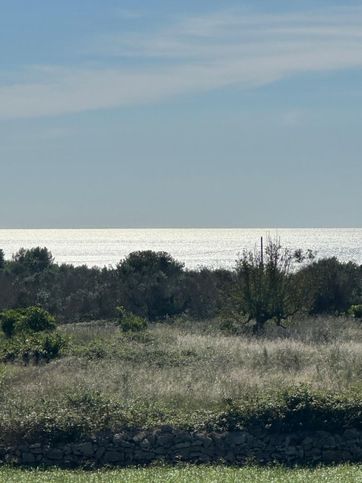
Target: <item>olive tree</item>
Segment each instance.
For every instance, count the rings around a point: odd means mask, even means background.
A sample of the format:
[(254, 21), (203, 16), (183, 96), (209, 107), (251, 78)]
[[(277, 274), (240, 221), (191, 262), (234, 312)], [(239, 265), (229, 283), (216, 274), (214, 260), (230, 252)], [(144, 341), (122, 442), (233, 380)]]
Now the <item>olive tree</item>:
[(154, 252), (150, 250), (131, 253), (117, 265), (117, 270), (122, 289), (122, 294), (125, 300), (120, 302), (129, 311), (139, 316), (152, 320), (160, 319), (177, 314), (182, 313), (184, 309), (184, 302), (182, 294), (183, 279), (184, 277), (183, 264), (175, 260), (172, 256), (165, 252)]
[(267, 321), (274, 320), (278, 326), (283, 326), (282, 322), (294, 315), (307, 305), (307, 293), (300, 277), (295, 271), (295, 265), (311, 258), (312, 254), (303, 255), (300, 250), (294, 252), (282, 247), (279, 241), (274, 241), (269, 239), (264, 250), (244, 251), (237, 262), (238, 286), (236, 297), (239, 310), (246, 318), (246, 322), (254, 321), (253, 333), (260, 333)]

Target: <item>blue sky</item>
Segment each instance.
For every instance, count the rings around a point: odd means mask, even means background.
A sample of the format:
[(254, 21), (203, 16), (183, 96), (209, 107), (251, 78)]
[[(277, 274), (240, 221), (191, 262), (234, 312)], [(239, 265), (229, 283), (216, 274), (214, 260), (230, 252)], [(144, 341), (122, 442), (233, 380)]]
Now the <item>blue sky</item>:
[(209, 1), (135, 0), (131, 1), (101, 0), (2, 0), (0, 4), (0, 164), (3, 183), (0, 193), (0, 227), (268, 227), (361, 226), (362, 135), (362, 2), (302, 1)]

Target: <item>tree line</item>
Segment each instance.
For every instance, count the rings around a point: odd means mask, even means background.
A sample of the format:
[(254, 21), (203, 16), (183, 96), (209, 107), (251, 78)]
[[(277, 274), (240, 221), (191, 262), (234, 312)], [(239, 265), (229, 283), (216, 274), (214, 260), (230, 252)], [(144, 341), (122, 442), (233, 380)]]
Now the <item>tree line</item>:
[(313, 315), (326, 314), (344, 314), (362, 302), (362, 266), (352, 262), (344, 263), (335, 258), (316, 259), (311, 252), (291, 251), (283, 248), (279, 242), (270, 240), (263, 251), (244, 251), (232, 270), (202, 268), (195, 270), (185, 269), (184, 265), (165, 252), (142, 251), (134, 252), (123, 259), (114, 267), (90, 267), (56, 263), (50, 251), (46, 248), (21, 249), (9, 260), (5, 260), (4, 253), (0, 249), (0, 311), (4, 310), (40, 306), (52, 314), (62, 323), (88, 320), (117, 318), (119, 307), (124, 307), (128, 312), (151, 321), (162, 320), (184, 314), (193, 319), (204, 319), (218, 317), (231, 317), (252, 325), (257, 333), (268, 320), (274, 320), (276, 324), (283, 326), (285, 320), (300, 312)]

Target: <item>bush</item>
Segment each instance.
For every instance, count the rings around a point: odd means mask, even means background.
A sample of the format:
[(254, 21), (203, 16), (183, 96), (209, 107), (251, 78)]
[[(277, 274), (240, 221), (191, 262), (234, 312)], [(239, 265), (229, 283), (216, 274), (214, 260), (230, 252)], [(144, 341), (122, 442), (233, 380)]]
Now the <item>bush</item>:
[(21, 361), (27, 364), (31, 362), (38, 363), (43, 361), (48, 362), (53, 359), (58, 357), (66, 344), (66, 339), (60, 333), (54, 332), (56, 333), (35, 333), (26, 337), (21, 336), (14, 337), (5, 341), (0, 347), (0, 360), (3, 362), (19, 362)]
[(16, 328), (16, 324), (18, 321), (21, 315), (19, 310), (9, 310), (2, 312), (0, 315), (1, 324), (1, 328), (6, 337), (9, 338), (13, 336), (15, 332)]
[(237, 403), (227, 400), (224, 409), (202, 410), (191, 412), (152, 403), (145, 403), (139, 400), (127, 404), (113, 400), (96, 391), (74, 388), (38, 404), (9, 407), (4, 407), (0, 415), (0, 443), (8, 445), (26, 441), (30, 443), (38, 443), (82, 441), (95, 433), (133, 429), (154, 429), (166, 424), (176, 428), (192, 431), (215, 431), (220, 432), (240, 430), (246, 430), (254, 434), (269, 432), (278, 434), (308, 431), (324, 431), (341, 433), (347, 429), (361, 429), (362, 425), (361, 417), (362, 401), (360, 393), (341, 395), (333, 393), (319, 394), (303, 388), (293, 388), (282, 394), (265, 395), (262, 399), (251, 399)]
[(318, 430), (331, 431), (342, 431), (349, 428), (361, 429), (362, 425), (361, 417), (362, 405), (362, 400), (360, 391), (342, 394), (314, 391), (306, 387), (289, 388), (283, 393), (266, 395), (257, 399), (237, 402), (229, 401), (229, 407), (217, 415), (215, 419), (211, 418), (207, 424), (208, 429), (220, 431), (232, 431), (240, 429), (257, 430), (266, 430), (279, 433), (287, 433), (304, 430), (314, 431)]
[(46, 311), (39, 307), (30, 307), (26, 309), (9, 310), (5, 311), (0, 314), (1, 326), (6, 338), (0, 345), (0, 358), (3, 362), (16, 361), (22, 361), (26, 363), (32, 362), (49, 361), (58, 356), (65, 344), (65, 339), (61, 334), (52, 332), (56, 329), (55, 319)]
[(362, 319), (362, 304), (357, 304), (359, 305), (352, 305), (349, 311), (349, 314), (353, 317), (357, 319)]
[(9, 338), (21, 333), (30, 333), (48, 331), (48, 332), (53, 331), (56, 327), (55, 318), (45, 310), (39, 307), (30, 307), (26, 309), (9, 310), (3, 311), (0, 315), (1, 327), (6, 337)]
[(344, 314), (354, 304), (358, 303), (361, 298), (361, 268), (353, 262), (343, 263), (334, 257), (318, 260), (302, 270), (304, 273), (304, 277), (311, 299), (310, 313), (314, 315), (323, 313), (338, 314)]
[(182, 290), (184, 275), (183, 268), (183, 264), (173, 259), (172, 256), (165, 252), (154, 252), (149, 250), (147, 251), (140, 251), (132, 253), (118, 264), (117, 269), (118, 278), (122, 286), (123, 294), (121, 303), (134, 314), (153, 320), (160, 319), (179, 314), (183, 312), (185, 303)]
[(239, 333), (240, 331), (240, 324), (237, 324), (235, 320), (229, 319), (223, 319), (220, 324), (220, 330), (226, 334), (229, 335), (235, 335)]
[(147, 329), (147, 321), (143, 318), (129, 312), (122, 306), (117, 307), (118, 318), (117, 322), (119, 326), (123, 332), (139, 332), (143, 331)]
[(24, 315), (21, 319), (21, 329), (27, 332), (32, 332), (53, 331), (56, 327), (55, 318), (45, 310), (39, 307), (30, 307), (26, 309)]

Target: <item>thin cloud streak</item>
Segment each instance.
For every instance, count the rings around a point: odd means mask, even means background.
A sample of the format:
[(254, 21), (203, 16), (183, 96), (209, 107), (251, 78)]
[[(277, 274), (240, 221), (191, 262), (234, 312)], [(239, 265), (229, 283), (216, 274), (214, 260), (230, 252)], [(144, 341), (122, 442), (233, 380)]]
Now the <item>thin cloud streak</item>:
[[(349, 9), (335, 9), (329, 14), (270, 15), (240, 14), (227, 12), (203, 17), (186, 19), (162, 31), (142, 36), (132, 35), (114, 36), (100, 44), (104, 51), (104, 58), (111, 55), (120, 57), (120, 67), (74, 68), (60, 68), (56, 66), (39, 66), (29, 71), (29, 81), (0, 84), (0, 119), (11, 119), (61, 115), (99, 109), (105, 109), (159, 102), (178, 95), (204, 92), (228, 86), (236, 86), (240, 88), (255, 88), (300, 73), (362, 68), (362, 10), (357, 8), (354, 12)], [(126, 56), (136, 58), (136, 67), (126, 66), (121, 58)], [(149, 61), (150, 57), (156, 59), (151, 68)]]

